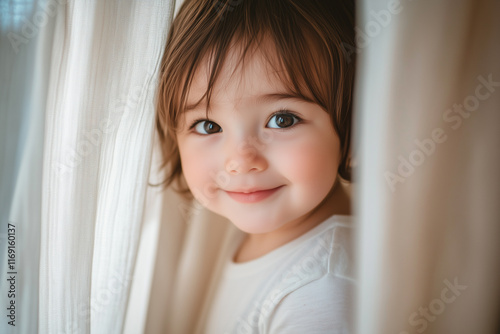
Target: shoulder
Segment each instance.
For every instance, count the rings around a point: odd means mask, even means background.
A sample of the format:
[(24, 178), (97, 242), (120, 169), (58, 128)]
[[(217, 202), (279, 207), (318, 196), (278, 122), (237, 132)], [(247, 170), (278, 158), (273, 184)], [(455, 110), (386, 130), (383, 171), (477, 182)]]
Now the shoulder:
[(317, 333), (336, 333), (343, 334), (350, 333), (352, 329), (353, 302), (355, 290), (355, 284), (352, 280), (329, 274), (321, 278), (310, 282), (293, 291), (281, 299), (274, 309), (273, 313), (269, 316), (269, 333)]
[(306, 247), (302, 249), (303, 255), (295, 264), (290, 274), (281, 282), (279, 298), (273, 298), (275, 306), (268, 323), (269, 333), (338, 333), (343, 334), (351, 332), (350, 328), (352, 323), (352, 306), (356, 284), (354, 276), (354, 249), (355, 229), (348, 216), (341, 220), (333, 219), (325, 224), (322, 231), (309, 240)]
[[(338, 277), (354, 280), (355, 264), (355, 248), (356, 230), (352, 216), (333, 216), (324, 223), (320, 232), (315, 235), (307, 241), (301, 251), (302, 255), (300, 262), (305, 266), (310, 267), (312, 262), (316, 263), (316, 267), (322, 269), (325, 274), (328, 273)], [(303, 283), (309, 283), (307, 280)]]
[(354, 253), (354, 226), (346, 219), (350, 216), (345, 216), (344, 220), (334, 219), (330, 219), (321, 226), (321, 230), (303, 243), (286, 257), (288, 257), (287, 261), (280, 272), (281, 278), (277, 287), (280, 292), (279, 296), (282, 297), (295, 290), (310, 285), (309, 288), (318, 284), (313, 282), (325, 277), (323, 283), (327, 282), (332, 284), (336, 281), (335, 277), (347, 280), (354, 281), (355, 264)]
[(328, 260), (328, 272), (335, 276), (353, 280), (355, 279), (355, 253), (356, 229), (351, 217), (346, 216), (341, 222), (332, 224), (331, 229), (329, 232), (329, 237), (331, 241), (330, 246), (331, 248)]

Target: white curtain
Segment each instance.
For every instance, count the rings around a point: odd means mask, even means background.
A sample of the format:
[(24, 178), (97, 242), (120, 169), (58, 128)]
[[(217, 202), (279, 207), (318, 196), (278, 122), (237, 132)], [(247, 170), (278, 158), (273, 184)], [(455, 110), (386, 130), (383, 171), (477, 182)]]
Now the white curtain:
[[(47, 0), (2, 2), (1, 80), (2, 114), (1, 132), (2, 140), (2, 238), (7, 237), (7, 221), (16, 226), (16, 251), (15, 298), (7, 298), (7, 292), (11, 287), (3, 277), (7, 272), (7, 258), (2, 256), (2, 310), (14, 299), (16, 307), (16, 327), (8, 325), (3, 314), (0, 326), (2, 333), (121, 333), (126, 330), (141, 332), (145, 321), (148, 301), (137, 313), (126, 316), (133, 277), (147, 277), (148, 273), (135, 272), (151, 158), (154, 129), (154, 98), (158, 68), (174, 6), (173, 1), (97, 1)], [(2, 239), (2, 255), (7, 247)]]
[[(13, 1), (0, 2), (0, 187), (1, 308), (9, 306), (7, 272), (8, 222), (15, 226), (16, 327), (9, 326), (5, 317), (0, 323), (1, 333), (199, 333), (221, 265), (218, 260), (233, 226), (194, 203), (186, 202), (172, 191), (146, 186), (161, 180), (154, 131), (154, 98), (158, 68), (174, 6), (174, 0), (80, 1), (75, 0)], [(499, 324), (500, 234), (500, 70), (500, 2), (492, 0), (401, 1), (367, 0), (358, 3), (358, 47), (344, 45), (346, 53), (356, 52), (358, 59), (354, 134), (357, 163), (354, 206), (359, 227), (358, 250), (359, 285), (358, 304), (358, 333), (494, 333)]]
[(500, 322), (500, 89), (500, 2), (488, 0), (403, 1), (364, 0), (359, 7), (358, 15), (359, 69), (355, 128), (359, 163), (356, 209), (360, 224), (359, 257), (360, 288), (359, 295), (358, 333), (385, 334), (423, 333), (486, 334), (498, 333)]

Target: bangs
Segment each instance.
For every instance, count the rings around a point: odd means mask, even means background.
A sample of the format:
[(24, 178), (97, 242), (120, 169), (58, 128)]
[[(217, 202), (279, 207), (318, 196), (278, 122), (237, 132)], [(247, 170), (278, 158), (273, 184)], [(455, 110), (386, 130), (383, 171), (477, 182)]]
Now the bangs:
[[(296, 6), (291, 6), (289, 1), (274, 0), (272, 4), (267, 1), (241, 1), (213, 2), (209, 10), (201, 4), (204, 1), (188, 1), (183, 5), (198, 7), (197, 16), (207, 19), (205, 24), (181, 32), (179, 38), (190, 43), (179, 46), (178, 50), (183, 50), (182, 55), (173, 53), (169, 57), (172, 66), (163, 73), (178, 83), (170, 86), (170, 97), (177, 102), (170, 106), (171, 129), (176, 130), (180, 113), (185, 110), (187, 97), (194, 75), (204, 61), (209, 68), (207, 90), (201, 99), (206, 99), (209, 106), (213, 88), (231, 48), (240, 54), (239, 61), (234, 68), (235, 72), (239, 66), (244, 66), (245, 60), (258, 49), (265, 57), (272, 71), (288, 89), (290, 93), (307, 101), (317, 103), (328, 112), (335, 96), (331, 93), (339, 90), (335, 83), (333, 73), (342, 74), (342, 67), (334, 64), (340, 64), (339, 50), (332, 50), (329, 46), (337, 44), (331, 38), (338, 34), (317, 34), (323, 30), (320, 25), (329, 26), (328, 22), (322, 22), (311, 14), (308, 16)], [(178, 18), (172, 30), (186, 28), (181, 25), (183, 18)], [(184, 73), (180, 73), (184, 69)]]
[[(284, 86), (282, 92), (306, 101), (319, 104), (326, 110), (326, 102), (321, 99), (320, 87), (324, 89), (321, 85), (318, 70), (314, 62), (291, 56), (291, 60), (299, 60), (303, 64), (290, 64), (285, 53), (279, 53), (274, 43), (267, 32), (263, 32), (255, 37), (235, 35), (227, 49), (215, 48), (199, 58), (203, 59), (195, 65), (192, 72), (187, 75), (183, 82), (183, 88), (179, 93), (181, 97), (176, 116), (188, 109), (190, 109), (206, 100), (205, 106), (208, 116), (212, 93), (223, 68), (229, 69), (229, 79), (241, 74), (248, 61), (257, 54), (264, 60), (265, 71), (269, 80), (279, 82)], [(194, 78), (200, 76), (202, 67), (204, 71), (203, 76), (207, 78), (205, 93), (195, 101), (191, 101), (187, 107), (188, 98)]]

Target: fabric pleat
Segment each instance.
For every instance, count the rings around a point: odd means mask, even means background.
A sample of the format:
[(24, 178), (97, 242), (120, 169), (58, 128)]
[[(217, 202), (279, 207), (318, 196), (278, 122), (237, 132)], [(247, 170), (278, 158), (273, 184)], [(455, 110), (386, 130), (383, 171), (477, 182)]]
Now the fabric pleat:
[(360, 223), (359, 252), (359, 295), (358, 333), (497, 333), (500, 313), (500, 263), (498, 259), (500, 252), (500, 175), (500, 112), (500, 37), (500, 2), (483, 0), (445, 1), (369, 1), (359, 5), (358, 46), (359, 68), (357, 85), (355, 133), (358, 164), (356, 212)]

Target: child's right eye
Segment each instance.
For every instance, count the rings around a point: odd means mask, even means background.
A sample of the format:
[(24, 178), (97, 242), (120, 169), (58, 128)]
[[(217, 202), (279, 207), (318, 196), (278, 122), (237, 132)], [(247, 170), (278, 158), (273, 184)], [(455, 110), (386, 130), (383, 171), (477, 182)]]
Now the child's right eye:
[(212, 134), (220, 132), (222, 132), (222, 128), (216, 123), (211, 121), (205, 120), (197, 120), (190, 128), (190, 129), (194, 129), (195, 132), (199, 134), (205, 135)]

